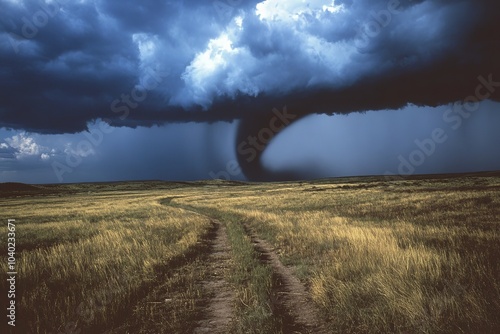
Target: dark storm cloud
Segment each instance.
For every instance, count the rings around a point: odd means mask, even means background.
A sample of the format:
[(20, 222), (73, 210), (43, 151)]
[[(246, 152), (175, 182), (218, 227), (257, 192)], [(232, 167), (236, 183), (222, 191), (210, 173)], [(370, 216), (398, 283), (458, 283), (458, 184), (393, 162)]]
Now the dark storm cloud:
[(105, 107), (110, 97), (128, 88), (135, 78), (137, 63), (137, 51), (130, 47), (127, 36), (122, 35), (116, 27), (101, 20), (95, 8), (86, 5), (74, 4), (68, 1), (50, 15), (42, 9), (39, 1), (26, 1), (23, 6), (4, 2), (1, 7), (8, 9), (2, 14), (10, 14), (2, 21), (11, 23), (2, 35), (3, 41), (0, 56), (3, 72), (0, 81), (0, 93), (1, 97), (0, 118), (3, 126), (43, 132), (70, 132), (82, 130), (90, 119), (99, 117), (107, 111)]
[[(286, 104), (302, 113), (360, 111), (370, 109), (397, 108), (409, 103), (436, 105), (458, 100), (473, 91), (479, 75), (498, 74), (499, 48), (497, 37), (499, 6), (496, 1), (426, 1), (368, 0), (328, 2), (314, 0), (306, 7), (294, 2), (196, 1), (175, 2), (161, 1), (124, 2), (108, 1), (87, 2), (55, 1), (45, 5), (43, 1), (4, 1), (2, 17), (0, 87), (0, 126), (50, 133), (79, 131), (86, 128), (87, 121), (99, 118), (108, 119), (127, 126), (146, 125), (171, 121), (211, 121), (237, 119), (257, 111), (268, 111), (274, 106)], [(146, 98), (124, 115), (111, 107), (112, 102), (148, 81), (148, 72), (157, 70), (167, 74), (147, 94)], [(320, 3), (328, 5), (335, 10), (325, 10)], [(233, 19), (240, 15), (239, 24)]]

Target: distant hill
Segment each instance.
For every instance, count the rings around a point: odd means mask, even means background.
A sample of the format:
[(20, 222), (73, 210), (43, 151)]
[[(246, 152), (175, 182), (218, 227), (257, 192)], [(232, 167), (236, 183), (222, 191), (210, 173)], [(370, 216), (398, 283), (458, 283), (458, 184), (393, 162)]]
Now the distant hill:
[(0, 183), (0, 192), (36, 192), (42, 190), (42, 189), (36, 186), (31, 185), (22, 183), (14, 182), (9, 182), (5, 183)]
[(0, 198), (10, 197), (25, 196), (32, 196), (44, 194), (54, 193), (54, 191), (49, 190), (42, 186), (38, 186), (21, 183), (15, 182), (9, 182), (5, 183), (0, 183)]
[[(156, 180), (134, 181), (97, 182), (52, 184), (46, 184), (32, 185), (23, 183), (15, 182), (0, 183), (0, 198), (24, 196), (53, 195), (100, 192), (105, 191), (129, 191), (152, 190), (168, 190), (185, 187), (213, 187), (242, 186), (254, 184), (253, 182), (240, 181), (234, 180), (208, 179), (210, 180), (184, 181), (170, 181)], [(291, 183), (297, 182), (306, 184), (327, 183), (352, 183), (347, 187), (352, 187), (352, 184), (359, 183), (363, 184), (360, 188), (367, 188), (366, 182), (381, 182), (393, 180), (422, 180), (477, 177), (500, 177), (500, 171), (487, 171), (483, 172), (462, 173), (450, 174), (423, 174), (407, 176), (383, 176), (379, 175), (357, 176), (337, 177), (297, 181), (291, 181)], [(316, 189), (312, 188), (305, 191), (320, 191), (323, 189)]]

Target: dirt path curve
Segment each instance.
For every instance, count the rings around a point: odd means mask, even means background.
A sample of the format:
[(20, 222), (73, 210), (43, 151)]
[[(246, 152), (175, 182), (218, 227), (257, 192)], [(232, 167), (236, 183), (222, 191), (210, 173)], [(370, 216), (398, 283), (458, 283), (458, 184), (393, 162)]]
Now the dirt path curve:
[(258, 236), (246, 227), (245, 228), (253, 243), (256, 250), (259, 254), (260, 260), (266, 263), (272, 268), (277, 284), (276, 292), (274, 291), (273, 310), (275, 314), (281, 316), (283, 333), (312, 333), (316, 334), (329, 333), (326, 326), (321, 320), (318, 314), (318, 310), (310, 298), (306, 289), (297, 277), (293, 274), (292, 270), (284, 265), (279, 259), (272, 246), (267, 242), (257, 237)]
[(212, 239), (211, 246), (211, 252), (208, 258), (207, 265), (207, 279), (201, 283), (207, 295), (211, 296), (203, 316), (194, 332), (195, 334), (204, 333), (229, 333), (229, 326), (233, 318), (233, 314), (235, 299), (235, 292), (224, 278), (225, 272), (230, 266), (230, 249), (225, 226), (217, 221), (213, 221), (215, 228), (215, 238)]

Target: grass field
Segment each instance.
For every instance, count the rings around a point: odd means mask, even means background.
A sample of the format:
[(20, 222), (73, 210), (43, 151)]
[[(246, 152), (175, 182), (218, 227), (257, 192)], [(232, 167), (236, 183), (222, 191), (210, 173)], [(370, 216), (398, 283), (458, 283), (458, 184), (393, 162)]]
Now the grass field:
[[(390, 181), (374, 177), (263, 184), (234, 183), (219, 181), (180, 183), (157, 182), (42, 186), (1, 199), (0, 209), (5, 220), (15, 217), (18, 271), (17, 322), (29, 333), (192, 333), (196, 328), (196, 322), (206, 316), (212, 295), (202, 284), (211, 278), (207, 264), (215, 219), (226, 227), (232, 265), (220, 270), (235, 294), (228, 333), (281, 333), (290, 320), (279, 307), (275, 292), (279, 283), (269, 264), (259, 258), (251, 238), (256, 236), (268, 242), (280, 259), (303, 284), (328, 333), (500, 333), (500, 177), (493, 175), (464, 176), (417, 177)], [(2, 278), (1, 289), (6, 292), (6, 281)], [(3, 246), (8, 237), (4, 228)], [(0, 251), (6, 257), (6, 245)], [(7, 269), (1, 265), (3, 278)]]

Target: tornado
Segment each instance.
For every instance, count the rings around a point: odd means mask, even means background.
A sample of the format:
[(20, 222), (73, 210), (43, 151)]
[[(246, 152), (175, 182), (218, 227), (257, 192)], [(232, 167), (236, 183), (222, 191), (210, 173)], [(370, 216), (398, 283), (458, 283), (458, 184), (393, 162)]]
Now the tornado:
[[(459, 62), (453, 63), (448, 60), (435, 64), (419, 71), (411, 71), (389, 75), (384, 78), (374, 77), (341, 89), (333, 90), (326, 88), (310, 93), (296, 91), (286, 97), (275, 100), (264, 98), (256, 99), (253, 104), (244, 103), (237, 132), (235, 144), (236, 155), (242, 171), (250, 181), (286, 181), (304, 179), (302, 173), (291, 169), (278, 171), (270, 169), (263, 164), (262, 157), (272, 142), (290, 125), (300, 121), (303, 117), (313, 114), (324, 114), (331, 115), (374, 110), (396, 110), (411, 105), (436, 107), (449, 104), (457, 104), (447, 116), (452, 117), (454, 113), (464, 112), (464, 105), (485, 100), (500, 101), (500, 64), (497, 60), (500, 55), (500, 50), (495, 48), (495, 52), (483, 58), (485, 62), (472, 66), (465, 67)], [(250, 105), (256, 105), (263, 108), (272, 104), (286, 106), (282, 111), (275, 107), (267, 112), (250, 110)], [(444, 69), (436, 76), (436, 68)], [(411, 86), (403, 83), (412, 82)], [(238, 106), (233, 104), (233, 109)]]
[(288, 181), (297, 180), (302, 178), (301, 174), (297, 171), (289, 170), (274, 171), (264, 166), (262, 159), (263, 154), (271, 143), (286, 127), (302, 118), (302, 115), (288, 114), (288, 118), (284, 118), (282, 112), (275, 108), (272, 112), (262, 113), (242, 118), (240, 121), (236, 137), (236, 153), (238, 162), (243, 173), (249, 180), (256, 181)]

